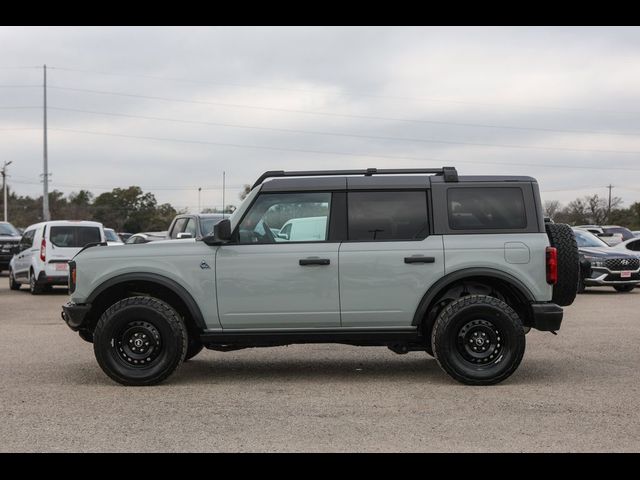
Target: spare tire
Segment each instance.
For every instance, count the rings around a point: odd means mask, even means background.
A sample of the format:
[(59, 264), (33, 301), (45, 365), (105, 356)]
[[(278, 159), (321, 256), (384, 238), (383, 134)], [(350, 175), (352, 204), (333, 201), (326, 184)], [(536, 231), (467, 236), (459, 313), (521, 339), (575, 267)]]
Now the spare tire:
[(580, 274), (579, 254), (577, 244), (574, 233), (571, 227), (567, 224), (549, 223), (545, 224), (547, 234), (550, 242), (550, 246), (557, 248), (558, 272), (558, 279), (553, 288), (552, 302), (562, 306), (567, 306), (572, 304), (577, 294)]

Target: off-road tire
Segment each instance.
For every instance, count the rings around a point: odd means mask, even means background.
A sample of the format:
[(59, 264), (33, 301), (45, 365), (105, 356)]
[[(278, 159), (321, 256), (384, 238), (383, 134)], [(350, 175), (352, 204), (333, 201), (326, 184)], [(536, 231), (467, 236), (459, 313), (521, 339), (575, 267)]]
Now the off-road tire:
[(31, 294), (33, 295), (37, 295), (43, 293), (43, 289), (42, 285), (38, 284), (37, 279), (34, 274), (33, 270), (31, 270), (29, 276), (29, 289)]
[(204, 347), (202, 343), (197, 340), (190, 335), (188, 341), (187, 345), (187, 349), (184, 361), (188, 361), (197, 355), (202, 351)]
[[(140, 386), (153, 385), (164, 381), (183, 361), (187, 351), (187, 331), (181, 318), (170, 305), (156, 298), (144, 296), (137, 296), (120, 300), (107, 309), (98, 320), (93, 336), (94, 353), (99, 365), (106, 374), (118, 383), (129, 386)], [(152, 342), (137, 346), (147, 351), (134, 353), (128, 344), (144, 335)]]
[(626, 293), (630, 292), (634, 289), (636, 285), (615, 285), (614, 288), (616, 291)]
[[(522, 323), (517, 313), (507, 304), (496, 298), (484, 295), (469, 295), (452, 302), (438, 315), (433, 328), (431, 341), (436, 360), (442, 369), (457, 381), (470, 385), (487, 385), (496, 384), (506, 379), (518, 368), (524, 355), (526, 342)], [(482, 363), (473, 363), (481, 360), (476, 357), (469, 359), (470, 355), (476, 355), (467, 345), (469, 338), (473, 339), (476, 332), (486, 331), (488, 337), (493, 337), (486, 352), (477, 354), (487, 356), (482, 359)], [(463, 332), (468, 332), (469, 337)]]
[(16, 291), (20, 289), (21, 285), (20, 283), (16, 282), (13, 273), (12, 269), (9, 269), (9, 286), (10, 290), (12, 290)]
[(550, 246), (557, 248), (558, 272), (558, 279), (553, 288), (552, 302), (562, 306), (567, 306), (572, 304), (575, 299), (578, 289), (578, 285), (580, 277), (580, 267), (579, 254), (576, 240), (572, 229), (569, 225), (554, 223), (546, 223), (545, 225), (547, 234), (550, 242)]

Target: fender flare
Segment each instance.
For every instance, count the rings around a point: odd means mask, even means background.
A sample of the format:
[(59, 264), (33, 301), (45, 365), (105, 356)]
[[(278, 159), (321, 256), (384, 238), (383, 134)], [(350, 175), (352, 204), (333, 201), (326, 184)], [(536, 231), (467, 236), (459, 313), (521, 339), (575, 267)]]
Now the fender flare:
[(135, 281), (144, 281), (158, 284), (169, 289), (173, 292), (183, 301), (196, 325), (202, 330), (206, 330), (206, 323), (198, 305), (189, 292), (181, 285), (174, 280), (159, 274), (142, 272), (140, 273), (128, 273), (115, 276), (108, 279), (95, 288), (87, 298), (86, 303), (92, 303), (102, 293), (108, 289), (119, 284)]
[(421, 323), (428, 311), (428, 307), (437, 296), (455, 282), (470, 277), (489, 277), (506, 282), (516, 289), (528, 302), (535, 302), (535, 297), (524, 283), (512, 275), (495, 269), (478, 267), (480, 268), (468, 268), (455, 271), (446, 275), (433, 284), (427, 291), (420, 302), (413, 318), (412, 325), (417, 326)]

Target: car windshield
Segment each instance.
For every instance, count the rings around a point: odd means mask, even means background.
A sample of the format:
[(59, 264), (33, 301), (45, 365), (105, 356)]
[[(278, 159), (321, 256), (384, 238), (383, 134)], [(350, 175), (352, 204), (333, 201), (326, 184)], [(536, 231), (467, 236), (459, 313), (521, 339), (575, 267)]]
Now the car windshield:
[(591, 233), (586, 231), (580, 230), (574, 230), (574, 232), (578, 246), (579, 247), (605, 247), (610, 248), (607, 244)]
[(119, 238), (114, 230), (110, 229), (104, 229), (105, 237), (107, 241), (114, 242), (122, 243), (121, 239)]
[(10, 223), (0, 223), (0, 235), (5, 236), (20, 236), (19, 232)]

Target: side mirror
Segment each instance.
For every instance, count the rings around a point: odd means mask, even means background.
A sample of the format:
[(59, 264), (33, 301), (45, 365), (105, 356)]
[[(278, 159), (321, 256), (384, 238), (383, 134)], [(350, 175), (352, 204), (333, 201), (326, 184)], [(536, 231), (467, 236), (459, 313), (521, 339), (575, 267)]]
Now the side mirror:
[(223, 219), (214, 226), (213, 235), (209, 235), (203, 238), (203, 241), (208, 245), (219, 245), (223, 244), (227, 242), (231, 239), (231, 224), (229, 219)]
[(182, 232), (177, 234), (177, 239), (185, 239), (194, 238), (192, 234), (189, 232)]

